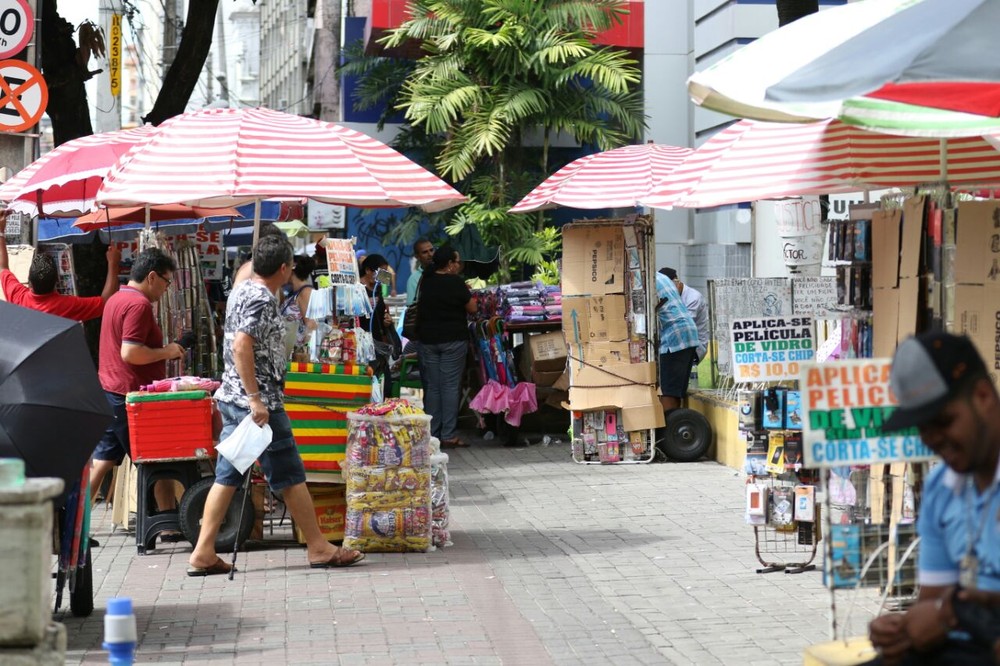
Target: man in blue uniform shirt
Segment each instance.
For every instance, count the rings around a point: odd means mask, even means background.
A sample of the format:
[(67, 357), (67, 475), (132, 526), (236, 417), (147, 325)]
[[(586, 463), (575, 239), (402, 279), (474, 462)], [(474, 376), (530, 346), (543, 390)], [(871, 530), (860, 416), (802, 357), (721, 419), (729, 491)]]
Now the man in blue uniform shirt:
[(993, 664), (1000, 653), (1000, 478), (1000, 398), (983, 361), (968, 337), (930, 331), (908, 339), (897, 347), (889, 379), (899, 406), (884, 427), (889, 431), (917, 428), (924, 443), (944, 460), (929, 475), (924, 486), (918, 521), (919, 546), (918, 573), (920, 592), (917, 602), (905, 613), (881, 615), (870, 624), (870, 638), (880, 654), (878, 664)]

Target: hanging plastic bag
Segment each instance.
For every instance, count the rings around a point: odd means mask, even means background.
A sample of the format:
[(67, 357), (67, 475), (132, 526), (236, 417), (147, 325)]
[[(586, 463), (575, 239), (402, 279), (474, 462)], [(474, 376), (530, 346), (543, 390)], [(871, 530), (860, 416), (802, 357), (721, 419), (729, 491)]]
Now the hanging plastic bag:
[(261, 427), (257, 426), (254, 422), (251, 415), (247, 415), (228, 437), (219, 443), (216, 447), (217, 452), (228, 460), (241, 474), (245, 473), (269, 445), (272, 439), (272, 431), (268, 423)]
[(379, 375), (373, 375), (372, 378), (371, 403), (380, 403), (384, 401), (382, 382)]

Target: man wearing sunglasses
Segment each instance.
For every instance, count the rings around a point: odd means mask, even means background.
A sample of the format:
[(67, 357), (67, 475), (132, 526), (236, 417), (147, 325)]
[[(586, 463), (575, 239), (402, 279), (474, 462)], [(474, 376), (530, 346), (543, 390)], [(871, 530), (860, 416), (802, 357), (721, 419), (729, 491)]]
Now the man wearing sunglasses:
[[(129, 431), (125, 403), (126, 393), (166, 377), (166, 361), (183, 357), (185, 348), (175, 342), (164, 345), (163, 335), (154, 315), (153, 304), (162, 298), (172, 283), (176, 264), (172, 258), (157, 248), (149, 248), (138, 254), (131, 268), (130, 282), (107, 300), (101, 326), (98, 375), (114, 414), (114, 419), (95, 449), (91, 479), (91, 497), (95, 496), (107, 472), (119, 464), (130, 451)], [(171, 481), (156, 483), (154, 493), (159, 510), (171, 510), (175, 502)]]

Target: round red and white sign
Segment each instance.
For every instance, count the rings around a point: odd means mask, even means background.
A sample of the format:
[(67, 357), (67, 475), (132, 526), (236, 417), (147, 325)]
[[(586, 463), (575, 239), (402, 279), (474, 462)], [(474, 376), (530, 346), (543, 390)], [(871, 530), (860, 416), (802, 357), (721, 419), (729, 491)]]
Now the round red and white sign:
[(0, 0), (0, 59), (6, 59), (19, 53), (27, 46), (33, 33), (34, 25), (33, 13), (27, 0)]
[(48, 92), (46, 84), (40, 72), (35, 68), (20, 60), (1, 60), (0, 65), (0, 131), (18, 132), (32, 127), (39, 121), (45, 110), (48, 100)]

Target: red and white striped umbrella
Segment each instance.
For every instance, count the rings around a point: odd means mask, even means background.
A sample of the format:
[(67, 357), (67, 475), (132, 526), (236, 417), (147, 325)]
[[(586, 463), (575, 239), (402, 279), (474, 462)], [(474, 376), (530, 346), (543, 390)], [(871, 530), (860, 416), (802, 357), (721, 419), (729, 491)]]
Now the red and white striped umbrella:
[(946, 181), (951, 184), (966, 184), (1000, 182), (1000, 152), (990, 142), (994, 137), (969, 137), (942, 139), (887, 135), (867, 131), (832, 120), (806, 124), (771, 123), (742, 120), (719, 132), (700, 147), (641, 203), (651, 207), (709, 207), (748, 201), (809, 194), (831, 194), (892, 187), (904, 187)]
[(159, 125), (157, 132), (129, 151), (106, 178), (96, 199), (100, 205), (184, 204), (213, 207), (238, 205), (261, 199), (289, 199), (310, 198), (328, 203), (365, 207), (420, 206), (429, 211), (443, 210), (463, 202), (465, 197), (441, 179), (384, 144), (364, 134), (342, 126), (262, 108), (252, 109), (208, 109), (176, 116)]
[(132, 129), (89, 135), (63, 143), (30, 164), (0, 186), (0, 201), (7, 202), (10, 210), (33, 215), (39, 214), (39, 203), (44, 214), (51, 216), (75, 216), (90, 210), (93, 206), (96, 193), (103, 179), (121, 156), (157, 129), (151, 125)]
[(545, 180), (513, 207), (509, 212), (524, 213), (562, 206), (581, 209), (624, 208), (633, 207), (690, 155), (692, 149), (648, 143), (628, 146), (584, 156), (570, 163)]

